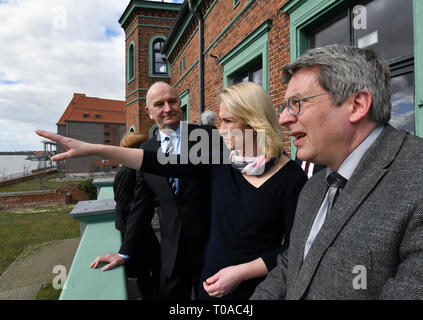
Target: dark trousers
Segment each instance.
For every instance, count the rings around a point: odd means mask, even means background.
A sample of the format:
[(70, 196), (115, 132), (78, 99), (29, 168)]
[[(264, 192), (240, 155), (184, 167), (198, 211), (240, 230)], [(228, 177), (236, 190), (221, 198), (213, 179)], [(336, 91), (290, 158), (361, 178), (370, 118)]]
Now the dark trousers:
[[(170, 277), (165, 274), (161, 268), (160, 273), (160, 281), (157, 299), (162, 300), (189, 300), (197, 298), (197, 291), (201, 271), (202, 263), (198, 263), (203, 261), (203, 257), (192, 253), (187, 247), (181, 236), (178, 247), (178, 251), (174, 269)], [(194, 297), (192, 297), (193, 289), (194, 291)]]

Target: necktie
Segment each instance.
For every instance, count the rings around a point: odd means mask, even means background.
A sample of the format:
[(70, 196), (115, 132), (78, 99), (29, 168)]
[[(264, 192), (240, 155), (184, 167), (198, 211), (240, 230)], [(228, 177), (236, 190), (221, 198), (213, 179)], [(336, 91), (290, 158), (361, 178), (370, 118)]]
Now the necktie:
[(326, 182), (329, 187), (327, 192), (326, 201), (327, 206), (325, 209), (324, 204), (326, 202), (323, 202), (313, 223), (312, 228), (306, 242), (303, 258), (305, 260), (306, 257), (310, 248), (331, 210), (335, 202), (341, 188), (343, 188), (348, 180), (346, 179), (336, 172), (332, 172), (327, 178)]
[(310, 162), (306, 161), (305, 164), (305, 166), (304, 171), (307, 176), (308, 176), (309, 166), (310, 166)]
[[(168, 142), (165, 153), (166, 157), (173, 153), (174, 149), (174, 146), (170, 137), (166, 137), (164, 140), (164, 141)], [(170, 179), (169, 177), (169, 183), (171, 187), (174, 194), (178, 193), (177, 192), (178, 186), (178, 179), (176, 178), (171, 177)]]
[(347, 182), (347, 179), (346, 179), (336, 172), (332, 172), (327, 178), (326, 184), (327, 183), (329, 187), (328, 192), (328, 204), (326, 213), (326, 217), (329, 214), (338, 196), (339, 192), (340, 189), (344, 187)]

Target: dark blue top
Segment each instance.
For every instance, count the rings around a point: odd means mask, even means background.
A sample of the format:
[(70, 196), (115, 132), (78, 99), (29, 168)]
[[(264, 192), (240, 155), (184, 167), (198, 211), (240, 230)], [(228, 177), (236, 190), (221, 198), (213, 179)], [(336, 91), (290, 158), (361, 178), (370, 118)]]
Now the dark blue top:
[[(160, 165), (157, 160), (157, 153), (145, 151), (141, 170), (147, 172), (164, 176), (185, 177), (196, 177), (202, 179), (211, 179), (211, 232), (206, 254), (206, 258), (199, 285), (199, 299), (212, 299), (203, 288), (202, 282), (223, 268), (234, 265), (249, 262), (261, 257), (266, 265), (269, 271), (275, 267), (277, 255), (283, 252), (289, 246), (289, 236), (293, 223), (299, 193), (307, 179), (303, 171), (294, 161), (290, 161), (258, 188), (250, 184), (239, 171), (235, 171), (230, 164), (206, 165)], [(244, 282), (231, 293), (220, 299), (247, 299), (253, 294), (255, 287), (265, 278), (255, 278)]]

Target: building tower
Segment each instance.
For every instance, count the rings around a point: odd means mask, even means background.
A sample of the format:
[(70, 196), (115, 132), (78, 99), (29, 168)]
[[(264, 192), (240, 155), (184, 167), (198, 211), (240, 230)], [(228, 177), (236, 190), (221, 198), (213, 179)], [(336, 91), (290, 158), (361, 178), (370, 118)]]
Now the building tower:
[(126, 52), (125, 57), (126, 61), (125, 66), (126, 102), (126, 131), (140, 132), (148, 135), (152, 135), (156, 127), (153, 121), (149, 119), (148, 115), (145, 111), (146, 101), (146, 93), (151, 84), (158, 81), (170, 82), (170, 65), (160, 51), (170, 30), (178, 14), (181, 4), (135, 0), (131, 0), (119, 21), (125, 32), (125, 48)]

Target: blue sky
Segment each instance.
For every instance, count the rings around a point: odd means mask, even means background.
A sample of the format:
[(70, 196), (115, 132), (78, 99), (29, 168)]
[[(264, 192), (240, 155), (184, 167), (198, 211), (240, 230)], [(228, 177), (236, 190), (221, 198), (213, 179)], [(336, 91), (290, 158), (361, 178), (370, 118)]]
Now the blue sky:
[(124, 72), (125, 68), (125, 46), (124, 33), (118, 21), (130, 0), (0, 0), (0, 151), (42, 150), (41, 138), (33, 133), (38, 127), (55, 132), (57, 122), (75, 93), (84, 93), (88, 96), (95, 97), (124, 100), (125, 96)]

